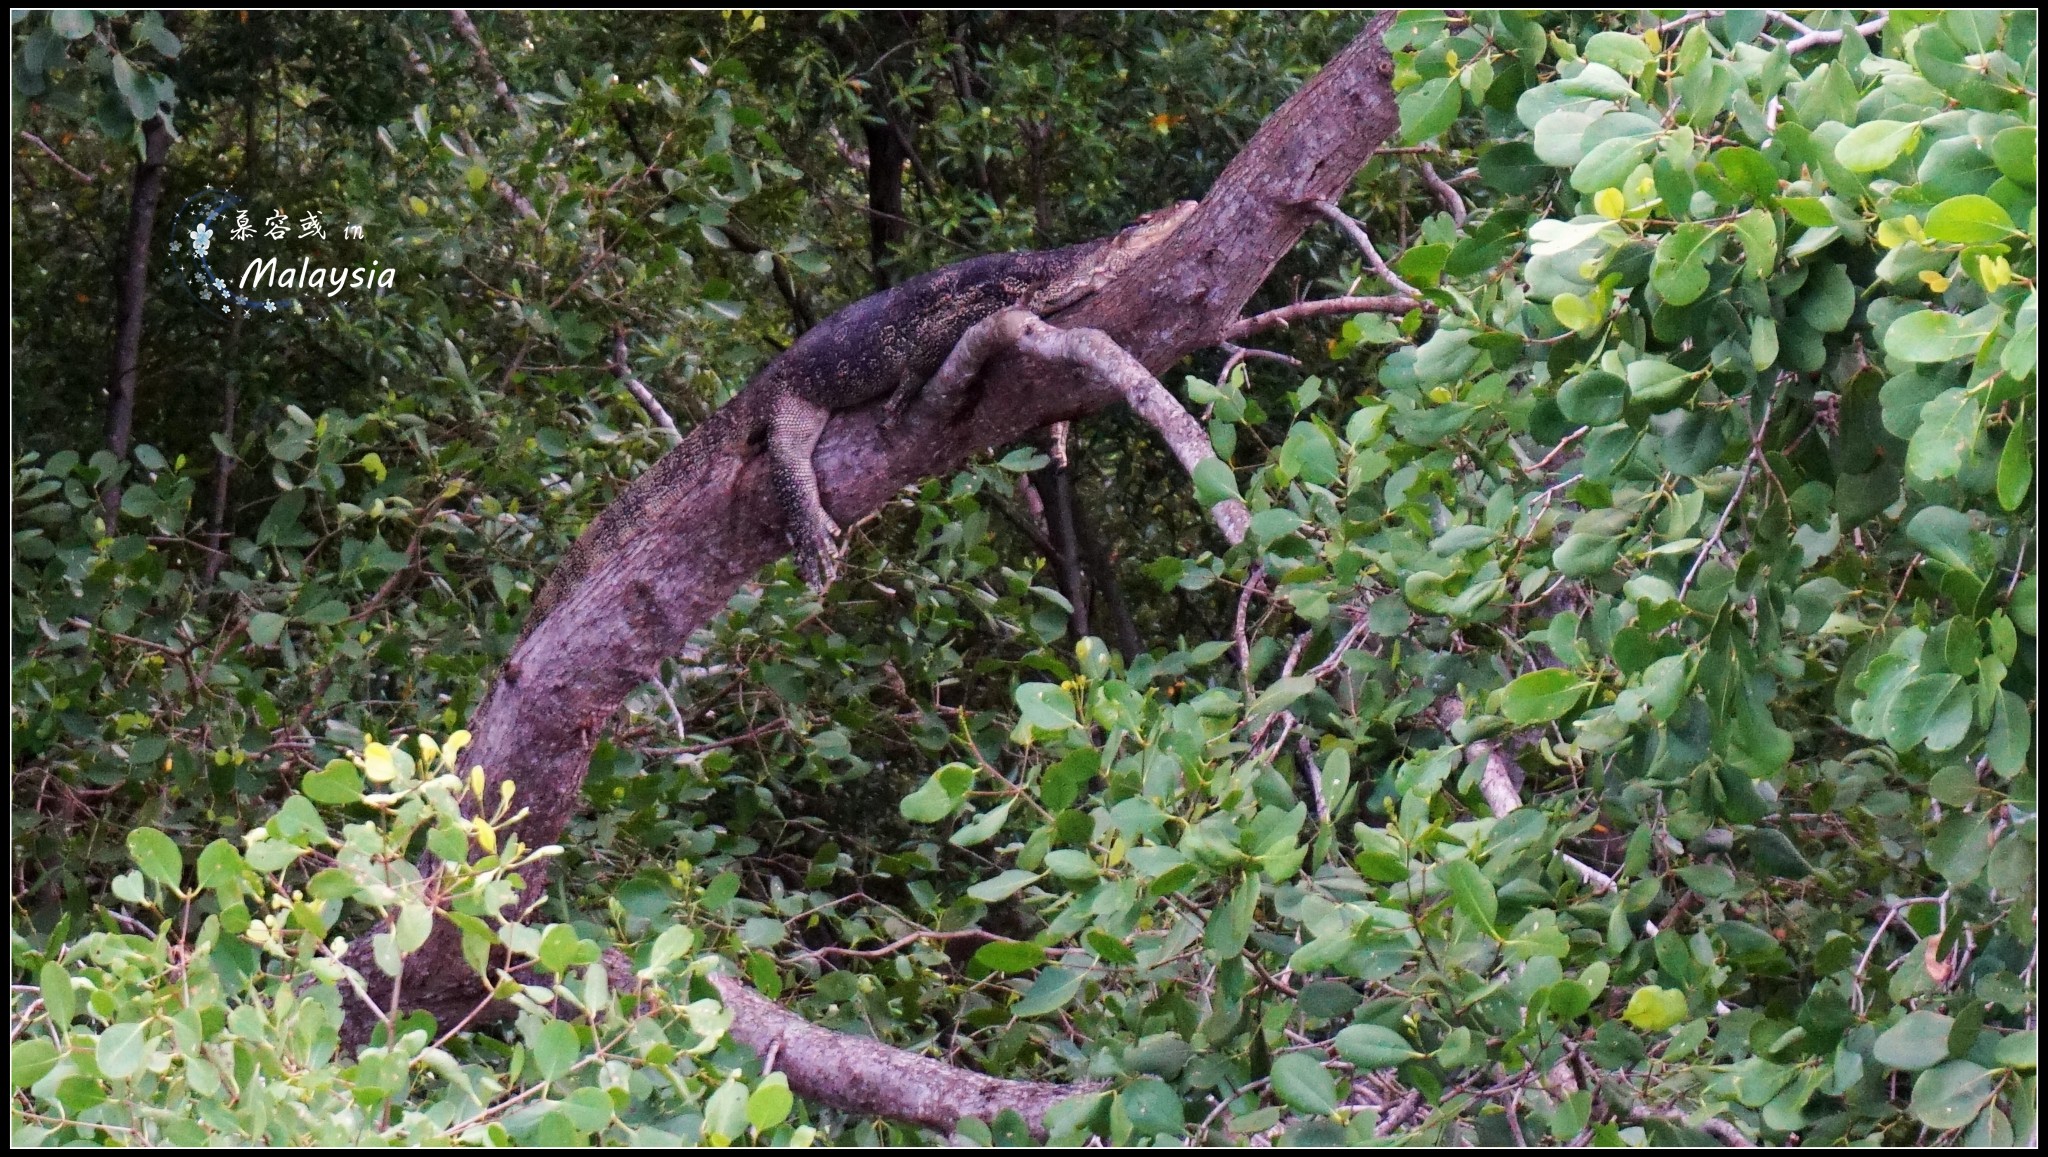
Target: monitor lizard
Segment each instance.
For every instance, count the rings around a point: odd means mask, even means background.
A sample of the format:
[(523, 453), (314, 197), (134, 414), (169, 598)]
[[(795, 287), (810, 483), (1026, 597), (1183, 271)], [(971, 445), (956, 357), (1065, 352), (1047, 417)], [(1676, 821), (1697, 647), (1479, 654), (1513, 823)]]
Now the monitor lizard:
[(1060, 249), (986, 255), (932, 271), (851, 304), (808, 331), (755, 375), (731, 401), (708, 417), (604, 510), (563, 557), (534, 600), (519, 640), (523, 642), (585, 576), (615, 554), (619, 546), (660, 519), (675, 494), (717, 455), (740, 451), (765, 433), (775, 493), (800, 572), (814, 590), (823, 591), (836, 576), (839, 527), (822, 506), (811, 456), (831, 413), (887, 398), (891, 419), (913, 400), (967, 330), (1004, 308), (1019, 307), (1044, 316), (1069, 307), (1094, 293), (1165, 241), (1192, 215), (1198, 203), (1185, 201), (1140, 218), (1116, 234)]

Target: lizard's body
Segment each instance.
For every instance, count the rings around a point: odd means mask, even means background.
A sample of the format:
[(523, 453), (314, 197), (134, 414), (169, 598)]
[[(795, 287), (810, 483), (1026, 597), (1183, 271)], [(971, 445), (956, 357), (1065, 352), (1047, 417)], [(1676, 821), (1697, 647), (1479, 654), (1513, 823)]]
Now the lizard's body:
[(713, 413), (603, 511), (562, 559), (535, 598), (521, 635), (522, 641), (580, 581), (636, 534), (648, 533), (679, 492), (708, 462), (767, 434), (775, 491), (802, 574), (819, 590), (832, 580), (838, 527), (821, 506), (811, 458), (830, 413), (887, 398), (892, 417), (911, 401), (968, 329), (1006, 307), (1021, 307), (1043, 315), (1069, 307), (1107, 283), (1166, 239), (1192, 213), (1196, 203), (1183, 202), (1145, 217), (1116, 235), (1057, 250), (992, 254), (935, 270), (852, 304), (810, 330), (754, 376), (727, 405)]

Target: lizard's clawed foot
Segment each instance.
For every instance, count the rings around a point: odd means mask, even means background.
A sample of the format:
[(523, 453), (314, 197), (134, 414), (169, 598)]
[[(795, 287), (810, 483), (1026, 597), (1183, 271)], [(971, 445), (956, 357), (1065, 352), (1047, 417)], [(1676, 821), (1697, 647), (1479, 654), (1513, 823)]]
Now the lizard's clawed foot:
[(793, 544), (799, 573), (813, 592), (822, 595), (836, 579), (839, 559), (842, 553), (838, 540), (839, 528), (827, 518), (824, 525), (813, 528), (812, 533), (799, 537)]

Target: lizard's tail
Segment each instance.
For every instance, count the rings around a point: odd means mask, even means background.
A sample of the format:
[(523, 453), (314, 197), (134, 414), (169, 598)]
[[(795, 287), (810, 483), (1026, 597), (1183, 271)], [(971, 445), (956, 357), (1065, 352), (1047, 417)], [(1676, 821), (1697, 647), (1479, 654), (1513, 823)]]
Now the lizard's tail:
[(708, 465), (726, 451), (739, 448), (752, 435), (755, 418), (754, 391), (746, 391), (711, 414), (606, 507), (562, 557), (536, 595), (514, 649), (578, 586), (585, 577), (615, 555), (631, 537), (650, 532), (661, 510)]

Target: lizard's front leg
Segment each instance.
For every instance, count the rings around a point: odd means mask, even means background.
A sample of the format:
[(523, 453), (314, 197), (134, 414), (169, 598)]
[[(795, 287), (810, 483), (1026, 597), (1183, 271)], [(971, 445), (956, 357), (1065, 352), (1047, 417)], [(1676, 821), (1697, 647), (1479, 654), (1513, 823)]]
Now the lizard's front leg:
[(951, 348), (943, 364), (922, 387), (930, 402), (951, 412), (959, 407), (969, 387), (989, 360), (999, 353), (1016, 345), (1029, 326), (1040, 323), (1036, 315), (1025, 309), (1013, 307), (1003, 309), (977, 323), (966, 331)]
[(813, 461), (815, 447), (830, 415), (830, 410), (785, 391), (773, 400), (769, 418), (769, 444), (772, 480), (801, 576), (816, 591), (823, 593), (836, 576), (839, 527), (822, 507)]

